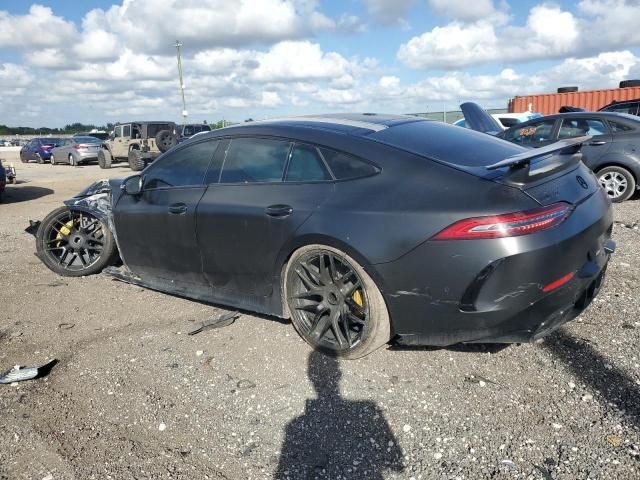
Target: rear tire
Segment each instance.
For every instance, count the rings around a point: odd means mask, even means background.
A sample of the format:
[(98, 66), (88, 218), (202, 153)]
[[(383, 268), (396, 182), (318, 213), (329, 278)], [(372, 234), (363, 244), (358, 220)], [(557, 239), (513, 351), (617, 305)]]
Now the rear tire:
[(56, 165), (56, 161), (54, 155), (52, 154), (50, 158), (50, 164), (53, 165), (51, 166)]
[(101, 148), (98, 152), (98, 164), (101, 169), (107, 169), (111, 168), (112, 161), (112, 157), (109, 151), (103, 148)]
[(38, 164), (44, 164), (44, 161), (39, 153), (36, 153), (36, 160)]
[(115, 262), (117, 254), (114, 238), (106, 223), (87, 213), (71, 209), (64, 206), (54, 210), (46, 216), (39, 226), (36, 236), (37, 255), (50, 270), (62, 276), (75, 277), (89, 275), (101, 272), (105, 267)]
[(69, 164), (70, 165), (74, 167), (78, 166), (78, 162), (76, 161), (74, 156), (72, 155), (74, 154), (69, 154), (68, 158)]
[(610, 166), (599, 170), (596, 174), (599, 182), (612, 202), (619, 203), (627, 200), (635, 193), (636, 187), (636, 182), (634, 176), (628, 170), (623, 167), (617, 166)]
[(140, 171), (144, 169), (146, 165), (145, 161), (142, 157), (141, 152), (137, 149), (133, 149), (129, 151), (128, 158), (130, 168), (134, 171)]
[(294, 252), (286, 266), (284, 274), (283, 296), (285, 312), (289, 314), (295, 329), (302, 338), (314, 348), (330, 355), (350, 359), (360, 358), (373, 352), (388, 342), (391, 336), (390, 322), (387, 308), (382, 294), (372, 279), (356, 261), (345, 253), (335, 248), (322, 245), (310, 245), (301, 248)]

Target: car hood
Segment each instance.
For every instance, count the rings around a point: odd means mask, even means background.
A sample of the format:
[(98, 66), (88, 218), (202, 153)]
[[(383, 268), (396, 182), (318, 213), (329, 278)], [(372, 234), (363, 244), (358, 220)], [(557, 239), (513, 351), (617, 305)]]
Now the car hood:
[(124, 179), (102, 179), (104, 180), (99, 180), (93, 183), (88, 186), (83, 190), (74, 196), (73, 199), (80, 199), (88, 197), (94, 195), (102, 193), (111, 193), (118, 190)]

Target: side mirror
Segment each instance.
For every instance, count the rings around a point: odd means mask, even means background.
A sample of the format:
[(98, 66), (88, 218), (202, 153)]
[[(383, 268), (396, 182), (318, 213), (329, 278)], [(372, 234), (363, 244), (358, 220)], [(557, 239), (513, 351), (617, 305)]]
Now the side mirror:
[(114, 140), (115, 136), (115, 134), (116, 133), (112, 132), (110, 133), (108, 138), (111, 140)]
[(121, 186), (121, 188), (126, 194), (131, 195), (139, 195), (142, 191), (142, 177), (139, 175), (135, 175), (125, 179)]

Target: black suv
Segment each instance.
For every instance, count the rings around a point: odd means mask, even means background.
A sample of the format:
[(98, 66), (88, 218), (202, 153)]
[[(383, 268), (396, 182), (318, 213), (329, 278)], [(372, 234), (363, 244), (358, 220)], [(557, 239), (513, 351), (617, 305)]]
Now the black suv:
[(604, 112), (579, 112), (555, 114), (527, 121), (501, 132), (496, 136), (523, 146), (538, 148), (555, 142), (562, 139), (588, 135), (593, 138), (582, 146), (583, 162), (595, 172), (599, 181), (613, 202), (622, 202), (633, 195), (640, 181), (640, 118), (627, 114), (612, 113)]

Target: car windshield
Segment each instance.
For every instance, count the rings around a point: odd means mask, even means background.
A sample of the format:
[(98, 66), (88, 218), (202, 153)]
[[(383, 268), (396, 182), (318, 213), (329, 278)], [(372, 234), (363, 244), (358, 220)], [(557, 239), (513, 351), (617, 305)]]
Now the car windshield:
[(148, 124), (147, 129), (147, 135), (149, 138), (154, 137), (161, 131), (164, 130), (169, 130), (173, 131), (173, 125), (165, 123), (160, 123), (156, 124)]

